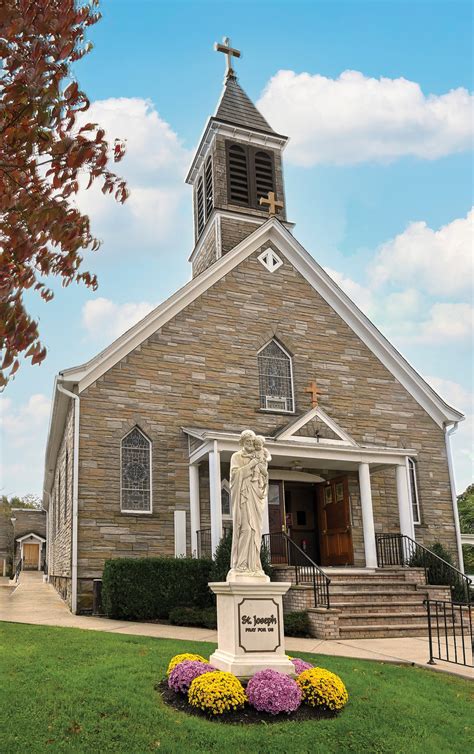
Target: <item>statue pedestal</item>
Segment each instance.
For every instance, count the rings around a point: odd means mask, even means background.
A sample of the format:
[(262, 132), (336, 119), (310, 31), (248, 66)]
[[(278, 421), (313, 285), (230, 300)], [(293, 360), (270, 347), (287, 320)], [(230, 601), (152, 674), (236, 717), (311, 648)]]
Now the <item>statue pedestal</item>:
[(290, 583), (274, 582), (263, 582), (258, 578), (249, 583), (248, 576), (246, 581), (209, 583), (209, 587), (217, 597), (218, 648), (211, 656), (209, 662), (218, 669), (230, 672), (241, 678), (248, 678), (261, 669), (273, 669), (286, 674), (294, 674), (294, 666), (285, 653), (282, 597), (290, 587)]

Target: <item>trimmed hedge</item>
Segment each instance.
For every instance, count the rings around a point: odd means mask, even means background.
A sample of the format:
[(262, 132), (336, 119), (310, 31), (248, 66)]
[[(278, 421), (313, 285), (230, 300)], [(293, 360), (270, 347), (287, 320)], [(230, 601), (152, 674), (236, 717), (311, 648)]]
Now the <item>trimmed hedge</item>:
[(191, 607), (178, 607), (171, 610), (169, 614), (170, 624), (175, 625), (203, 627), (210, 629), (217, 629), (217, 614), (215, 606), (202, 609)]
[(103, 574), (102, 598), (103, 610), (110, 617), (125, 620), (151, 620), (159, 618), (168, 618), (170, 611), (180, 606), (202, 608), (210, 607), (213, 603), (212, 596), (208, 586), (212, 564), (212, 560), (187, 558), (143, 558), (139, 559), (121, 558), (106, 561)]
[(303, 637), (309, 636), (311, 628), (308, 614), (305, 610), (300, 612), (292, 612), (284, 615), (284, 630), (286, 636)]

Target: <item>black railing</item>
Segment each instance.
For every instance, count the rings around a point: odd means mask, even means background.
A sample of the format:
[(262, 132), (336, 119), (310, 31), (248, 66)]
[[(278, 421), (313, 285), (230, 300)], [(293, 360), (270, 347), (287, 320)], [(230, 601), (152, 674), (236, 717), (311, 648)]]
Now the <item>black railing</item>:
[(451, 601), (428, 600), (424, 602), (427, 609), (429, 640), (429, 664), (436, 664), (435, 659), (464, 666), (473, 667), (474, 647), (472, 612), (472, 604), (458, 603)]
[(21, 572), (23, 563), (23, 559), (21, 557), (18, 562), (15, 570), (14, 579), (15, 582), (18, 582), (19, 576)]
[[(211, 528), (205, 528), (203, 529), (197, 530), (197, 558), (212, 558), (212, 547)], [(222, 531), (222, 537), (224, 538), (233, 531), (231, 526), (223, 526)]]
[(426, 583), (432, 585), (447, 585), (451, 590), (451, 597), (454, 602), (469, 604), (473, 601), (471, 592), (472, 580), (448, 562), (406, 535), (395, 534), (376, 535), (377, 559), (380, 568), (394, 566), (417, 567), (424, 568)]
[(321, 568), (283, 531), (263, 535), (262, 544), (268, 551), (272, 565), (287, 565), (295, 570), (295, 584), (300, 585), (310, 585), (313, 589), (315, 607), (330, 608), (330, 601), (329, 590), (330, 580)]

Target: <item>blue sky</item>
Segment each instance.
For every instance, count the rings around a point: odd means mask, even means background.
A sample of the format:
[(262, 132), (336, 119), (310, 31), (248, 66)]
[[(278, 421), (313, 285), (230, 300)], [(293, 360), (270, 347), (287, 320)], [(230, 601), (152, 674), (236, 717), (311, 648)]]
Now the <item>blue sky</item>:
[(288, 218), (296, 222), (295, 235), (442, 395), (469, 416), (453, 442), (458, 490), (472, 479), (472, 328), (472, 284), (467, 217), (472, 205), (472, 162), (466, 134), (472, 126), (467, 111), (471, 81), (472, 7), (468, 2), (346, 2), (252, 1), (214, 2), (118, 0), (102, 3), (103, 20), (91, 31), (94, 51), (77, 65), (76, 76), (92, 102), (91, 115), (105, 125), (110, 136), (126, 136), (129, 152), (120, 167), (133, 192), (125, 208), (115, 206), (112, 200), (90, 192), (80, 200), (103, 244), (99, 253), (87, 255), (87, 266), (99, 274), (100, 289), (94, 294), (78, 286), (58, 290), (54, 301), (46, 305), (30, 296), (31, 311), (37, 315), (49, 357), (39, 368), (25, 364), (5, 392), (3, 403), (2, 493), (11, 494), (40, 493), (45, 439), (54, 373), (91, 357), (134, 321), (189, 279), (188, 257), (192, 247), (191, 192), (182, 179), (208, 116), (213, 113), (222, 87), (224, 60), (213, 51), (213, 43), (227, 34), (244, 55), (237, 63), (239, 81), (276, 129), (291, 137), (284, 161)]

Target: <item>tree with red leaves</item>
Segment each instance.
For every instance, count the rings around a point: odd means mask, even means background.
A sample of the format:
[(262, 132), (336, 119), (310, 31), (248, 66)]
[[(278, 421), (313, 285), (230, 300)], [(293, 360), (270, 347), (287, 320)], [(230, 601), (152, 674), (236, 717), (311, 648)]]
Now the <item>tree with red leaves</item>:
[(92, 235), (88, 217), (80, 212), (74, 204), (74, 196), (84, 184), (87, 189), (98, 179), (104, 194), (111, 194), (122, 204), (127, 197), (126, 183), (109, 170), (111, 160), (119, 162), (124, 153), (124, 144), (118, 140), (112, 146), (104, 139), (105, 133), (95, 122), (82, 124), (89, 102), (72, 75), (71, 66), (88, 53), (92, 45), (84, 40), (86, 31), (100, 19), (97, 0), (81, 3), (74, 0), (4, 0), (0, 7), (0, 55), (2, 59), (0, 107), (0, 344), (2, 351), (0, 385), (4, 386), (19, 367), (21, 355), (31, 359), (32, 364), (40, 363), (47, 353), (39, 338), (38, 325), (27, 312), (24, 301), (24, 290), (33, 289), (47, 302), (54, 296), (45, 283), (49, 276), (60, 276), (64, 287), (75, 281), (96, 290), (97, 276), (81, 270), (82, 250), (99, 248), (99, 242)]

